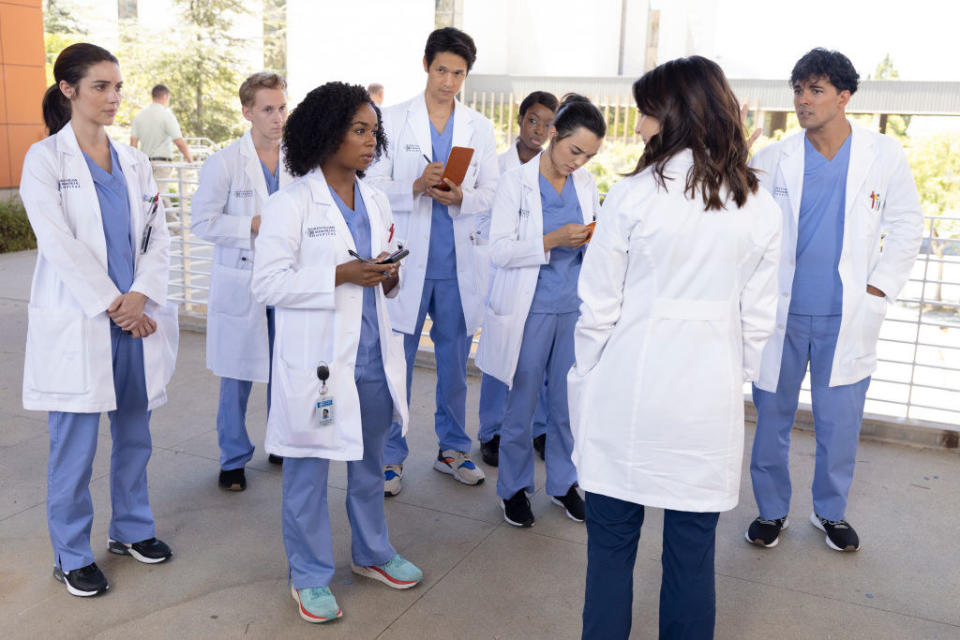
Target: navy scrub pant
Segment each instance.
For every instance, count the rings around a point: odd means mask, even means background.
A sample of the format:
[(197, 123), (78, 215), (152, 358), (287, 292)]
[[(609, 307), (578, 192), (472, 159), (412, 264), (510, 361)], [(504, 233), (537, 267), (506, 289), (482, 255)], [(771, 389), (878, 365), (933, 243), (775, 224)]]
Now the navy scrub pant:
[[(586, 497), (586, 523), (588, 535), (588, 561), (583, 619), (583, 640), (625, 640), (629, 637), (632, 619), (633, 572), (644, 514), (644, 506), (603, 495), (587, 492)], [(664, 510), (662, 566), (663, 572), (659, 611), (659, 639), (693, 640), (712, 639), (716, 612), (714, 574), (715, 535), (719, 514)]]

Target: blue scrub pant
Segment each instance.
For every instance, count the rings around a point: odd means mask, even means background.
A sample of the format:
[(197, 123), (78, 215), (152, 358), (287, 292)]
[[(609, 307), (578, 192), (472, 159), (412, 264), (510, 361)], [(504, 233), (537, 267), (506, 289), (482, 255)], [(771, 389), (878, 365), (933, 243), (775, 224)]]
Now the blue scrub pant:
[(798, 406), (800, 388), (809, 362), (811, 377), (811, 394), (816, 443), (815, 468), (812, 489), (814, 508), (818, 516), (831, 520), (844, 520), (849, 489), (852, 482), (866, 392), (870, 382), (869, 377), (852, 384), (829, 387), (829, 382), (841, 316), (812, 316), (789, 313), (777, 392), (771, 393), (753, 387), (753, 399), (757, 412), (757, 424), (751, 459), (751, 475), (754, 494), (761, 518), (774, 519), (785, 517), (789, 512), (791, 492), (789, 469), (790, 434)]
[[(505, 384), (494, 377), (484, 373), (481, 378), (481, 383), (479, 405), (479, 426), (478, 437), (480, 442), (487, 442), (500, 433), (509, 390)], [(547, 403), (546, 381), (538, 398), (532, 426), (532, 434), (534, 438), (546, 433), (549, 416), (546, 409)]]
[[(111, 516), (109, 537), (128, 544), (155, 537), (153, 514), (149, 506), (146, 468), (153, 448), (149, 428), (150, 413), (146, 391), (142, 342), (112, 325), (111, 330), (113, 376), (118, 409), (108, 412), (112, 439), (110, 466)], [(89, 487), (98, 438), (99, 413), (54, 412), (48, 415), (50, 442), (47, 485), (47, 517), (55, 564), (65, 571), (79, 569), (95, 561), (89, 540), (94, 515)]]
[[(348, 480), (346, 505), (352, 533), (351, 553), (354, 564), (361, 566), (380, 565), (390, 560), (396, 553), (390, 542), (384, 510), (383, 469), (383, 448), (389, 432), (393, 411), (393, 406), (382, 364), (380, 360), (365, 367), (356, 367), (355, 376), (360, 403), (363, 444), (363, 459), (347, 462)], [(312, 457), (303, 458), (285, 457), (282, 469), (282, 530), (293, 586), (297, 589), (328, 586), (333, 577), (335, 567), (330, 520), (327, 499), (327, 478), (330, 460)]]
[[(425, 278), (422, 297), (414, 332), (403, 337), (407, 370), (407, 401), (409, 405), (415, 361), (425, 318), (429, 312), (432, 323), (430, 334), (434, 347), (437, 372), (435, 428), (441, 450), (471, 451), (472, 441), (465, 431), (466, 395), (466, 369), (469, 337), (466, 328), (457, 279), (434, 280)], [(402, 464), (410, 452), (399, 423), (393, 423), (386, 446), (384, 457), (385, 464)]]
[[(644, 514), (644, 506), (603, 495), (588, 492), (585, 499), (588, 555), (582, 636), (583, 640), (626, 640), (630, 633), (632, 618), (633, 573)], [(713, 638), (716, 609), (714, 562), (715, 552), (715, 535), (719, 514), (664, 510), (662, 565), (662, 579), (659, 609), (659, 639), (664, 640), (705, 640)]]
[(574, 362), (574, 328), (580, 312), (575, 311), (567, 313), (529, 313), (526, 323), (513, 384), (508, 396), (501, 432), (497, 488), (497, 495), (506, 500), (522, 489), (531, 494), (534, 490), (534, 454), (531, 438), (531, 424), (543, 383), (545, 372), (550, 380), (564, 382), (547, 386), (547, 406), (552, 419), (548, 426), (545, 455), (546, 471), (546, 492), (553, 496), (564, 496), (577, 479), (576, 470), (572, 462), (573, 439), (569, 423), (566, 377)]
[[(217, 424), (218, 441), (221, 453), (220, 458), (220, 467), (224, 470), (243, 468), (252, 459), (255, 448), (247, 434), (245, 419), (249, 396), (253, 385), (251, 381), (223, 377), (221, 380)], [(272, 384), (272, 357), (275, 332), (274, 307), (267, 307), (269, 353), (270, 357), (267, 391), (267, 411), (269, 416)]]

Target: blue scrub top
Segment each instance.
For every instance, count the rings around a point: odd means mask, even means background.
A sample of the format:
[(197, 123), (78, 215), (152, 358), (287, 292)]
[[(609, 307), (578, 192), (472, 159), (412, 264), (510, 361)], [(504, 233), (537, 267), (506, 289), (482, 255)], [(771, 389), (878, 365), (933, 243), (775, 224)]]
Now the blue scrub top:
[(795, 272), (789, 313), (822, 316), (840, 314), (842, 309), (842, 286), (838, 269), (843, 244), (846, 185), (852, 135), (848, 137), (832, 160), (827, 160), (805, 136), (804, 180), (799, 214)]
[[(375, 291), (374, 287), (363, 287), (362, 322), (356, 361), (356, 366), (360, 367), (378, 362), (381, 358)], [(357, 253), (363, 257), (371, 257), (371, 227), (368, 214), (357, 183), (354, 183), (354, 209), (350, 209), (328, 184), (328, 188), (348, 227), (355, 244)]]
[[(577, 292), (577, 284), (583, 259), (584, 247), (557, 247), (551, 250), (549, 263), (541, 266), (530, 312), (535, 313), (565, 313), (579, 310), (580, 301)], [(559, 194), (543, 175), (539, 173), (539, 183), (543, 214), (543, 231), (545, 235), (567, 224), (584, 224), (583, 216), (572, 176), (567, 177), (562, 190)]]
[[(429, 242), (429, 250), (425, 278), (432, 279), (455, 279), (457, 275), (455, 242), (452, 219), (449, 215), (447, 207), (434, 200), (432, 206), (432, 218)], [(454, 115), (452, 110), (443, 132), (438, 132), (431, 121), (430, 124), (432, 152), (432, 161), (446, 163), (452, 147), (452, 140)]]
[(276, 175), (272, 174), (261, 158), (260, 162), (264, 177), (265, 178), (268, 195), (271, 195), (279, 189), (279, 163), (278, 163)]
[(92, 176), (101, 212), (102, 223), (106, 242), (108, 275), (122, 293), (128, 293), (134, 281), (135, 263), (134, 244), (131, 234), (131, 213), (126, 181), (114, 146), (110, 143), (110, 149), (112, 169), (109, 173), (100, 167), (85, 151), (83, 155)]

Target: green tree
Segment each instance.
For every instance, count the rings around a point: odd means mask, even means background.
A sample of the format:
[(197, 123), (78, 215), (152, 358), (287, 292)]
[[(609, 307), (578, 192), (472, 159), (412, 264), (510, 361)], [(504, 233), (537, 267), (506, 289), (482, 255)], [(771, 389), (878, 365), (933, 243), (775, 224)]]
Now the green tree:
[[(886, 130), (888, 134), (892, 133), (896, 137), (902, 140), (907, 136), (907, 130), (910, 124), (911, 116), (907, 115), (887, 115)], [(878, 80), (899, 80), (899, 73), (896, 68), (889, 53), (887, 53), (884, 58), (877, 66), (871, 78)]]
[(263, 55), (264, 59), (263, 68), (268, 71), (272, 71), (286, 77), (287, 34), (286, 27), (286, 0), (263, 0)]
[(45, 0), (43, 10), (46, 78), (48, 87), (54, 83), (53, 66), (59, 52), (70, 45), (84, 40), (87, 33), (73, 13), (56, 0)]

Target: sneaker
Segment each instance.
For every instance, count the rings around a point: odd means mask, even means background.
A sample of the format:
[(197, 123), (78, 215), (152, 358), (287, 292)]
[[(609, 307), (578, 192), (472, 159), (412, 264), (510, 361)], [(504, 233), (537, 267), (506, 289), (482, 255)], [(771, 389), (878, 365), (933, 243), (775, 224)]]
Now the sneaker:
[(272, 454), (268, 454), (268, 462), (272, 464), (279, 465), (283, 465), (283, 457)]
[(480, 484), (484, 481), (485, 477), (484, 473), (475, 465), (468, 453), (461, 451), (457, 451), (452, 450), (440, 451), (434, 465), (435, 470), (452, 475), (460, 482), (469, 485), (476, 485)]
[(788, 519), (785, 515), (782, 519), (768, 520), (757, 517), (750, 525), (745, 535), (746, 540), (752, 544), (768, 548), (773, 548), (779, 543), (781, 532), (788, 528), (789, 523)]
[(575, 482), (569, 489), (567, 493), (563, 496), (551, 496), (551, 501), (555, 504), (564, 507), (567, 516), (571, 519), (577, 522), (584, 522), (585, 518), (585, 503), (577, 491), (577, 485)]
[(99, 595), (109, 590), (109, 585), (104, 575), (95, 562), (84, 567), (65, 572), (58, 566), (54, 567), (53, 576), (56, 580), (64, 584), (68, 592), (72, 595), (80, 597), (89, 597)]
[(385, 496), (390, 497), (398, 495), (402, 488), (403, 464), (389, 464), (384, 466), (384, 492)]
[(500, 436), (496, 435), (487, 442), (481, 442), (480, 448), (482, 459), (487, 465), (497, 467), (499, 460), (499, 452)]
[(309, 623), (324, 623), (342, 617), (342, 611), (339, 607), (334, 596), (328, 587), (321, 587), (297, 589), (291, 585), (291, 595), (297, 603), (300, 616)]
[(818, 529), (826, 533), (825, 541), (830, 548), (839, 551), (860, 551), (860, 544), (858, 535), (851, 525), (846, 520), (832, 521), (820, 517), (814, 513), (811, 513), (810, 520), (813, 525)]
[(231, 491), (243, 491), (246, 487), (245, 472), (243, 467), (230, 470), (220, 470), (218, 482), (221, 488)]
[(536, 452), (541, 460), (545, 461), (545, 434), (540, 434), (542, 435), (537, 436), (532, 439), (533, 447)]
[(355, 574), (377, 580), (394, 589), (408, 589), (420, 583), (423, 577), (422, 571), (397, 553), (391, 560), (384, 564), (372, 566), (358, 566), (351, 563), (352, 570)]
[(534, 517), (531, 509), (529, 500), (523, 490), (520, 490), (507, 500), (499, 500), (504, 513), (504, 518), (506, 522), (514, 526), (526, 528), (531, 527), (534, 523)]
[(140, 562), (151, 564), (160, 563), (169, 559), (172, 555), (172, 551), (168, 545), (161, 541), (155, 538), (150, 538), (136, 543), (128, 544), (109, 539), (108, 546), (108, 551), (115, 554), (122, 555), (130, 555)]

